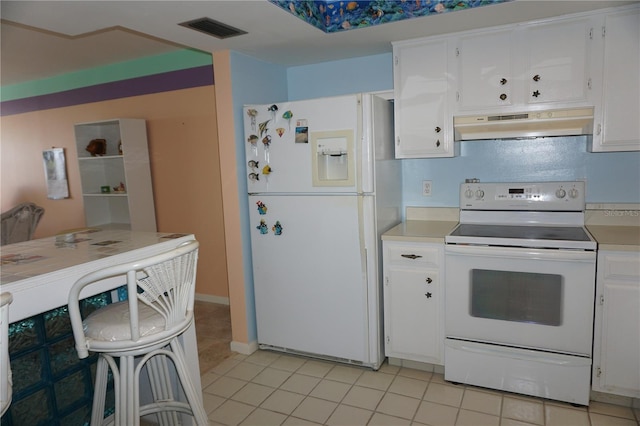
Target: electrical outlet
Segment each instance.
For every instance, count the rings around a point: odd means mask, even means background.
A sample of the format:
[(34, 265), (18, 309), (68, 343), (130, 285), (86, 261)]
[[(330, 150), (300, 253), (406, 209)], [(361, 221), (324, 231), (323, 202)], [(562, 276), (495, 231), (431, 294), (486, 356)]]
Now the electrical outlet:
[(432, 181), (428, 180), (424, 180), (422, 184), (422, 195), (425, 196), (431, 196), (432, 192)]

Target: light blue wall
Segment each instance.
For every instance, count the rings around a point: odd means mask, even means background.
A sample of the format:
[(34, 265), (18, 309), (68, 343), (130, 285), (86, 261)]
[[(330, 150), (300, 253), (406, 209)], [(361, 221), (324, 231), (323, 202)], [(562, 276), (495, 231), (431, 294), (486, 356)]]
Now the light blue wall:
[(234, 112), (234, 126), (236, 137), (237, 177), (241, 217), (243, 258), (245, 262), (243, 266), (245, 281), (246, 306), (249, 341), (257, 341), (257, 334), (255, 308), (255, 300), (253, 286), (253, 274), (251, 262), (251, 251), (249, 210), (247, 192), (243, 126), (243, 106), (247, 104), (262, 104), (287, 100), (287, 92), (286, 69), (282, 66), (260, 61), (236, 52), (231, 52), (232, 91)]
[[(478, 178), (482, 181), (488, 182), (573, 180), (586, 179), (586, 197), (588, 203), (640, 203), (640, 152), (608, 153), (587, 153), (587, 136), (573, 137), (542, 138), (531, 140), (493, 140), (460, 142), (460, 155), (455, 158), (403, 160), (403, 206), (416, 206), (459, 207), (458, 188), (465, 178)], [(421, 196), (422, 180), (432, 180), (432, 195), (428, 197)]]
[(384, 54), (328, 62), (312, 65), (293, 67), (288, 69), (287, 76), (289, 95), (290, 101), (365, 92), (392, 90), (393, 84), (392, 53)]

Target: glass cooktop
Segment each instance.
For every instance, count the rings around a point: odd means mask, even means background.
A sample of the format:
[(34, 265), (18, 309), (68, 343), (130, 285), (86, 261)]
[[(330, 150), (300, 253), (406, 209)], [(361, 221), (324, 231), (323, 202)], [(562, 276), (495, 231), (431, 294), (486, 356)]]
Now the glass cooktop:
[(461, 224), (449, 234), (452, 236), (461, 237), (524, 239), (529, 240), (555, 240), (584, 242), (592, 240), (582, 227), (531, 226), (501, 225), (470, 224)]

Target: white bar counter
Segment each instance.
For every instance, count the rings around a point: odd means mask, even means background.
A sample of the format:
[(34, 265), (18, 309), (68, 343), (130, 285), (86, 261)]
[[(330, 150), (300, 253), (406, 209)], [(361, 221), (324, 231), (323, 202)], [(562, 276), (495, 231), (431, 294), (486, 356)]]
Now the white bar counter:
[[(193, 234), (175, 234), (122, 230), (96, 227), (77, 230), (56, 236), (8, 245), (0, 247), (1, 263), (0, 283), (2, 292), (10, 291), (14, 297), (9, 309), (10, 323), (18, 321), (67, 305), (69, 292), (76, 280), (88, 273), (111, 265), (148, 257), (171, 249), (187, 241), (196, 239)], [(197, 345), (194, 324), (184, 334), (182, 339), (190, 371), (196, 389), (201, 390)], [(124, 280), (109, 279), (90, 288), (91, 292), (82, 293), (83, 298), (118, 288), (124, 284)]]

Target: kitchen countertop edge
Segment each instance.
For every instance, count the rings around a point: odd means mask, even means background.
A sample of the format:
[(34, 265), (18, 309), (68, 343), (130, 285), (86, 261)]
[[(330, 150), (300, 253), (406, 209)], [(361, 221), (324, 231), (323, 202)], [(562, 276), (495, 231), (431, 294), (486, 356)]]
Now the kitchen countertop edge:
[(422, 220), (408, 220), (399, 224), (382, 234), (382, 241), (394, 241), (436, 243), (444, 243), (445, 236), (453, 230), (458, 223), (457, 221), (444, 221)]

